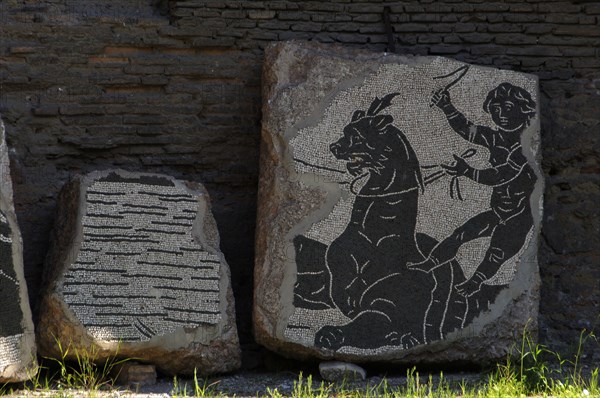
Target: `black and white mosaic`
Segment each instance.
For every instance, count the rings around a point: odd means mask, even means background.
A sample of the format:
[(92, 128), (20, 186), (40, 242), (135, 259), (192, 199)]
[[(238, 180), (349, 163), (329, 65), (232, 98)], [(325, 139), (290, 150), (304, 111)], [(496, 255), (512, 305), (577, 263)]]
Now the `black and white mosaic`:
[(316, 212), (312, 220), (298, 224), (288, 238), (293, 248), (296, 269), (292, 312), (283, 335), (290, 341), (349, 354), (368, 354), (408, 348), (446, 338), (452, 332), (465, 328), (478, 316), (489, 309), (500, 292), (511, 283), (524, 251), (529, 247), (533, 234), (533, 211), (541, 206), (530, 198), (538, 177), (532, 167), (538, 148), (531, 144), (539, 132), (532, 122), (537, 118), (537, 82), (526, 75), (465, 65), (449, 59), (437, 58), (413, 65), (384, 64), (360, 83), (337, 93), (328, 100), (317, 123), (296, 130), (290, 138), (289, 161), (301, 185), (337, 185), (337, 193), (327, 196), (332, 210), (327, 214)]
[(0, 300), (3, 304), (0, 308), (0, 369), (20, 361), (20, 356), (19, 343), (22, 337), (23, 330), (22, 323), (23, 316), (19, 300), (19, 284), (15, 271), (13, 261), (13, 252), (12, 248), (13, 240), (10, 225), (6, 216), (1, 210), (0, 212)]
[(62, 291), (66, 302), (92, 337), (106, 341), (142, 341), (172, 332), (181, 327), (195, 327), (205, 324), (216, 324), (221, 320), (219, 287), (221, 259), (219, 255), (206, 250), (194, 239), (193, 232), (199, 210), (202, 202), (183, 187), (176, 186), (171, 180), (158, 177), (124, 178), (115, 174), (94, 181), (87, 189), (85, 213), (82, 218), (82, 241), (77, 255), (65, 274)]

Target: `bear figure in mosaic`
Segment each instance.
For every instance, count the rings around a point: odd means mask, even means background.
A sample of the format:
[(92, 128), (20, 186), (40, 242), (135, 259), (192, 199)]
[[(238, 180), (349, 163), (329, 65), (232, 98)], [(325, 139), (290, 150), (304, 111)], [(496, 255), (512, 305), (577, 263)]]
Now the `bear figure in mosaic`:
[(330, 145), (330, 151), (338, 159), (346, 161), (347, 170), (354, 178), (349, 190), (356, 196), (349, 224), (343, 232), (328, 246), (301, 235), (295, 238), (296, 260), (299, 275), (311, 275), (311, 279), (300, 276), (297, 284), (295, 305), (313, 309), (336, 308), (352, 321), (342, 326), (324, 326), (315, 335), (315, 346), (336, 350), (343, 346), (374, 348), (385, 346), (398, 346), (406, 348), (442, 337), (439, 331), (449, 327), (453, 329), (458, 325), (442, 325), (445, 313), (464, 314), (465, 300), (458, 297), (452, 300), (446, 299), (451, 295), (456, 296), (452, 284), (459, 268), (456, 261), (429, 274), (411, 272), (405, 267), (408, 262), (422, 261), (438, 241), (426, 235), (415, 233), (419, 194), (425, 188), (418, 159), (410, 143), (402, 131), (393, 125), (393, 116), (380, 114), (398, 93), (392, 93), (380, 99), (376, 98), (367, 111), (358, 110), (353, 113), (352, 120), (343, 130), (343, 137)]

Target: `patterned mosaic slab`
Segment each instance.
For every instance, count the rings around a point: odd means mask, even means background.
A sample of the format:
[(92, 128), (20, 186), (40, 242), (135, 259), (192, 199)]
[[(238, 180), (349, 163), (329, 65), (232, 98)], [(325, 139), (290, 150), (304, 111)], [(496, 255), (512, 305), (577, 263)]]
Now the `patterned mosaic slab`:
[(471, 65), (440, 57), (402, 57), (292, 41), (270, 47), (266, 58), (257, 247), (255, 321), (257, 339), (266, 346), (289, 355), (358, 360), (388, 360), (411, 363), (466, 359), (482, 363), (501, 356), (508, 350), (516, 331), (535, 327), (538, 289), (537, 248), (543, 179), (539, 167), (539, 115), (537, 81), (534, 76)]
[[(44, 302), (47, 307), (53, 307), (52, 300), (60, 300), (69, 310), (63, 314), (85, 335), (85, 340), (77, 343), (84, 347), (89, 343), (119, 346), (120, 352), (136, 352), (169, 372), (180, 373), (175, 368), (187, 367), (184, 372), (193, 372), (194, 365), (206, 373), (233, 369), (240, 363), (228, 267), (220, 250), (216, 226), (209, 212), (207, 194), (202, 188), (181, 182), (165, 176), (127, 173), (121, 170), (93, 173), (70, 184), (61, 199), (69, 202), (71, 194), (79, 195), (76, 224), (59, 226), (57, 240), (73, 237), (68, 249), (53, 259), (54, 280)], [(145, 347), (160, 346), (167, 340), (179, 350), (188, 350), (188, 362), (177, 365), (163, 362), (175, 361), (154, 354)], [(218, 352), (215, 346), (224, 342), (230, 345), (221, 355), (231, 357), (217, 364), (205, 364), (206, 351)], [(49, 341), (48, 332), (59, 333), (63, 339), (71, 338), (69, 328), (55, 327), (47, 331), (40, 331), (40, 340)], [(58, 315), (52, 310), (42, 315), (49, 324)]]
[(35, 374), (36, 360), (34, 333), (26, 286), (23, 271), (22, 243), (13, 203), (13, 192), (9, 165), (8, 148), (5, 141), (5, 129), (0, 119), (0, 299), (3, 304), (0, 308), (0, 382), (16, 382), (26, 380)]

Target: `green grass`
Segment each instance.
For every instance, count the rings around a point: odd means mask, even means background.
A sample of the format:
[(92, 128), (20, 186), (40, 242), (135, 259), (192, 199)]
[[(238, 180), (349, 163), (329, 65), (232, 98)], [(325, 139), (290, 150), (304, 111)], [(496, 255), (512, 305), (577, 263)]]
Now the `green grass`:
[[(415, 369), (408, 370), (403, 383), (391, 386), (386, 378), (375, 384), (367, 384), (349, 380), (336, 383), (313, 381), (312, 376), (304, 377), (301, 372), (290, 391), (281, 392), (278, 388), (268, 388), (263, 396), (270, 398), (291, 397), (295, 398), (356, 397), (376, 397), (455, 398), (550, 397), (600, 397), (600, 371), (598, 367), (584, 371), (581, 364), (582, 348), (589, 341), (599, 343), (594, 333), (582, 332), (574, 353), (568, 360), (544, 346), (534, 342), (527, 333), (505, 362), (486, 374), (478, 381), (454, 381), (448, 379), (441, 373), (435, 377), (431, 375), (422, 375)], [(98, 351), (94, 349), (75, 351), (70, 347), (64, 347), (57, 342), (61, 358), (47, 358), (46, 362), (32, 378), (20, 388), (15, 390), (9, 386), (0, 387), (0, 395), (36, 395), (41, 392), (44, 396), (65, 398), (79, 396), (99, 397), (106, 391), (114, 391), (115, 370), (126, 360), (117, 360), (116, 355), (105, 361), (99, 361)], [(218, 382), (199, 378), (195, 369), (192, 381), (182, 382), (174, 377), (171, 394), (173, 398), (227, 396), (217, 388)], [(75, 361), (68, 361), (69, 354), (74, 351)]]
[[(89, 349), (73, 349), (70, 344), (64, 347), (60, 341), (56, 339), (57, 347), (60, 354), (59, 358), (44, 357), (35, 374), (31, 376), (29, 381), (22, 384), (22, 389), (16, 390), (8, 385), (0, 386), (0, 395), (23, 395), (27, 393), (46, 392), (46, 396), (59, 397), (70, 397), (78, 394), (74, 393), (79, 390), (85, 390), (90, 397), (96, 396), (99, 390), (112, 388), (118, 373), (119, 366), (130, 359), (118, 359), (118, 347), (115, 354), (104, 360), (100, 360), (98, 348), (93, 346)], [(74, 356), (75, 360), (69, 360), (70, 354)]]
[[(471, 398), (534, 397), (600, 397), (599, 367), (592, 369), (588, 375), (584, 375), (580, 362), (583, 346), (587, 339), (597, 341), (593, 333), (584, 332), (581, 333), (576, 352), (572, 359), (565, 359), (545, 346), (534, 342), (526, 332), (519, 347), (507, 357), (506, 362), (497, 366), (484, 381), (469, 384), (464, 381), (458, 383), (447, 381), (441, 373), (434, 383), (433, 376), (421, 377), (415, 369), (407, 371), (406, 382), (402, 386), (390, 388), (386, 380), (374, 386), (368, 386), (358, 389), (352, 388), (350, 382), (313, 384), (311, 377), (304, 379), (301, 373), (290, 396), (294, 398), (349, 397), (383, 397), (448, 398), (452, 397)], [(268, 396), (272, 398), (280, 398), (284, 396), (276, 389), (268, 390)]]
[(175, 376), (173, 380), (173, 388), (171, 394), (173, 398), (192, 396), (197, 397), (207, 397), (222, 396), (217, 392), (216, 388), (218, 381), (210, 383), (207, 379), (200, 381), (197, 375), (197, 369), (195, 368), (191, 387), (186, 383), (181, 384)]

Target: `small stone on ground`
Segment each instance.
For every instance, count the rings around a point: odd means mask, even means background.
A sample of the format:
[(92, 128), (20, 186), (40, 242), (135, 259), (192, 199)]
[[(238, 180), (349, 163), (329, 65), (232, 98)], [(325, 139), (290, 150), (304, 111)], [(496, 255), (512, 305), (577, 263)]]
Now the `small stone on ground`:
[(319, 371), (322, 378), (327, 381), (338, 381), (349, 380), (353, 381), (358, 380), (366, 380), (366, 373), (364, 369), (357, 365), (350, 363), (335, 361), (332, 362), (323, 362), (319, 364)]

